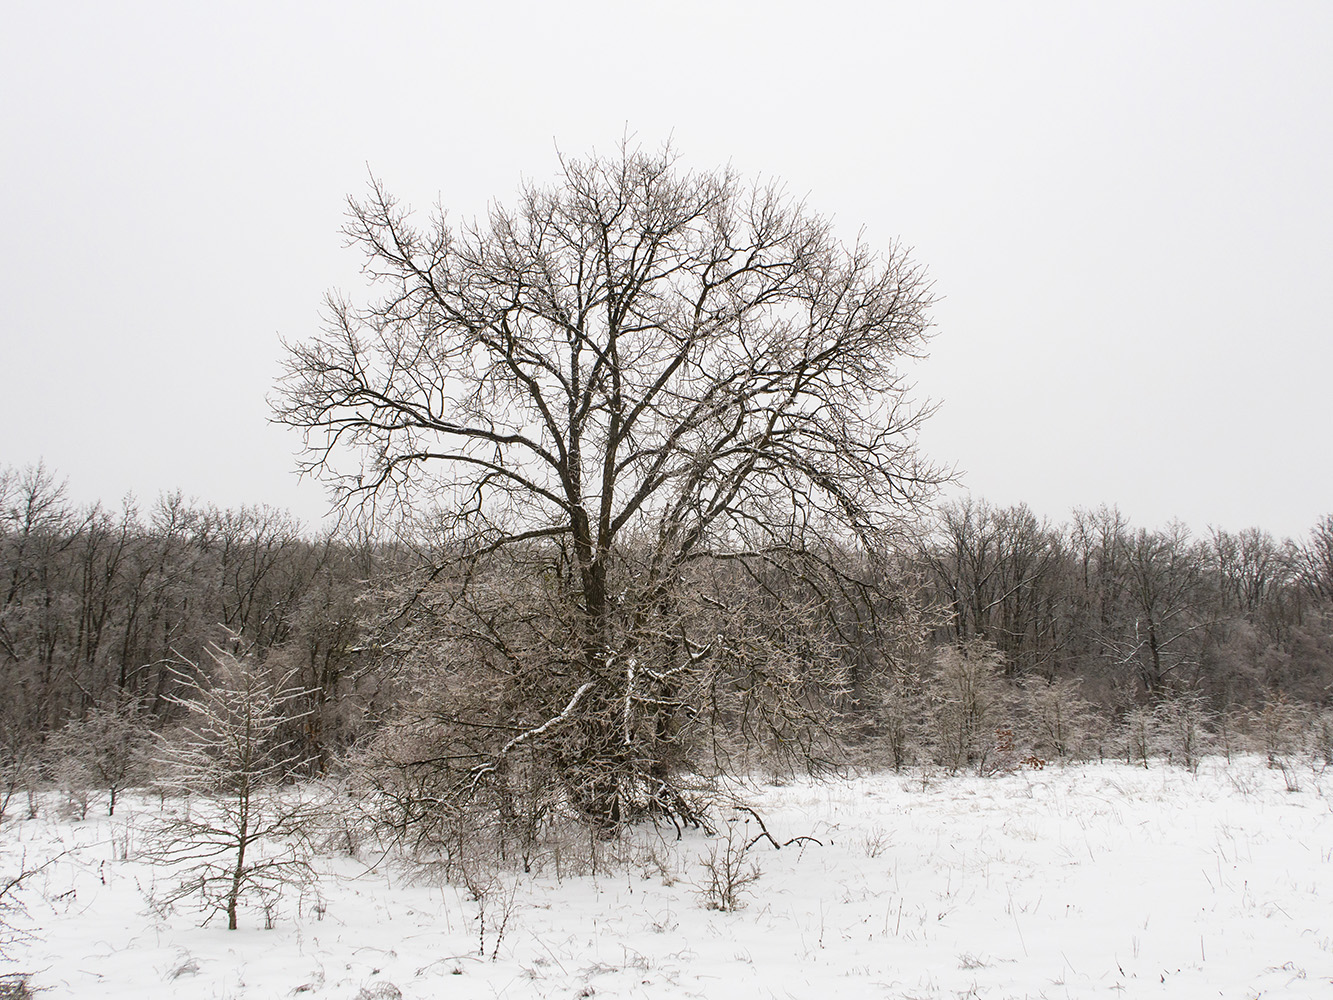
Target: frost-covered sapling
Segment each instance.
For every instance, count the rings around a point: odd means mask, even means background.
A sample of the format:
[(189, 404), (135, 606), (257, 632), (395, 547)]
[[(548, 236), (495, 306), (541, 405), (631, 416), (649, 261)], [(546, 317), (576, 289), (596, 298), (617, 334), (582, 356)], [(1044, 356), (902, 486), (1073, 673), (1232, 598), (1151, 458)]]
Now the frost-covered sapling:
[(316, 811), (294, 783), (304, 759), (284, 732), (302, 714), (298, 707), (307, 693), (291, 685), (289, 676), (272, 676), (248, 657), (239, 657), (215, 647), (209, 650), (213, 663), (209, 678), (196, 668), (176, 673), (183, 692), (170, 700), (188, 713), (178, 730), (164, 738), (158, 756), (166, 787), (183, 797), (185, 810), (161, 819), (146, 857), (172, 869), (176, 887), (160, 900), (165, 903), (194, 897), (205, 910), (227, 913), (229, 929), (237, 929), (237, 910), (242, 899), (251, 898), (270, 907), (286, 887), (307, 885), (314, 875), (306, 859)]
[(28, 792), (30, 814), (35, 804), (34, 791), (40, 772), (38, 760), (38, 743), (36, 737), (0, 706), (0, 822), (5, 818), (11, 800), (20, 792)]
[(108, 791), (108, 815), (113, 815), (119, 795), (144, 777), (149, 745), (149, 730), (137, 700), (122, 695), (92, 709), (82, 718), (69, 721), (50, 741), (50, 751), (60, 783), (70, 798), (81, 801), (86, 812), (86, 792), (93, 788)]
[(937, 761), (953, 774), (972, 764), (980, 774), (985, 774), (994, 748), (992, 739), (1007, 695), (999, 677), (1004, 658), (994, 646), (975, 639), (959, 646), (946, 646), (938, 650), (930, 690), (930, 710), (927, 721)]
[(1081, 752), (1093, 726), (1094, 714), (1092, 707), (1080, 694), (1081, 678), (1066, 678), (1048, 681), (1036, 679), (1024, 691), (1026, 698), (1028, 738), (1034, 750), (1049, 758), (1064, 759), (1077, 755)]
[(1193, 773), (1197, 773), (1202, 757), (1214, 742), (1208, 726), (1214, 717), (1205, 707), (1201, 699), (1196, 695), (1184, 694), (1175, 698), (1161, 702), (1154, 709), (1153, 720), (1170, 762), (1177, 763)]
[(1125, 717), (1123, 729), (1124, 752), (1126, 764), (1140, 764), (1147, 769), (1155, 752), (1156, 744), (1156, 737), (1153, 713), (1149, 708), (1139, 707), (1130, 710)]
[(1310, 712), (1304, 706), (1290, 702), (1280, 693), (1270, 695), (1256, 717), (1255, 726), (1262, 750), (1266, 755), (1269, 768), (1281, 770), (1288, 791), (1297, 791), (1299, 787), (1297, 775), (1297, 759), (1303, 751), (1311, 728)]

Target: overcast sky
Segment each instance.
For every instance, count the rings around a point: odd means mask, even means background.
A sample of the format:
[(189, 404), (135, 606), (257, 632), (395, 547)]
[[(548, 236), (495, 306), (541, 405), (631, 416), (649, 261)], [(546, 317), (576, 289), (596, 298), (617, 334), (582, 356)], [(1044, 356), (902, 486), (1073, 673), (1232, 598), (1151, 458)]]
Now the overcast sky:
[(426, 209), (438, 200), (458, 219), (483, 214), (488, 200), (510, 201), (521, 178), (552, 178), (556, 151), (612, 150), (627, 128), (649, 147), (670, 136), (686, 165), (781, 179), (847, 237), (907, 244), (935, 279), (933, 356), (918, 372), (919, 393), (943, 404), (921, 437), (930, 457), (958, 467), (973, 494), (1062, 521), (1073, 507), (1116, 502), (1138, 525), (1257, 526), (1302, 537), (1333, 501), (1333, 2), (1066, 3), (469, 3), (7, 3), (0, 38), (0, 364), (0, 467), (44, 461), (68, 480), (75, 499), (110, 501), (179, 489), (207, 503), (285, 505), (314, 525), (325, 508), (322, 488), (294, 477), (295, 432), (267, 423), (281, 343), (315, 333), (325, 291), (361, 291), (358, 256), (339, 237), (346, 195), (363, 192), (369, 169), (402, 199)]

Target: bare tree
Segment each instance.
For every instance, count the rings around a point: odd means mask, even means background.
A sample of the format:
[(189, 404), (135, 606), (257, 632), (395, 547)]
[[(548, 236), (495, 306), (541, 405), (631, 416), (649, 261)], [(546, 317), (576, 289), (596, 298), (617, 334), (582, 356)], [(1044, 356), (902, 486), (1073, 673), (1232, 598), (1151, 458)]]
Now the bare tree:
[(1003, 658), (992, 644), (975, 639), (959, 646), (943, 646), (937, 652), (934, 675), (931, 679), (929, 714), (930, 737), (938, 762), (954, 772), (973, 764), (980, 773), (986, 773), (996, 749), (996, 725), (1002, 721), (1007, 691), (1000, 679), (1003, 668)]
[(303, 762), (285, 734), (307, 692), (287, 685), (285, 678), (271, 676), (251, 660), (213, 646), (211, 678), (197, 671), (176, 674), (185, 692), (170, 699), (189, 714), (180, 729), (164, 738), (158, 762), (164, 773), (165, 785), (185, 796), (185, 812), (164, 817), (146, 854), (151, 861), (170, 867), (177, 884), (163, 901), (197, 898), (205, 909), (226, 913), (229, 929), (236, 929), (240, 900), (252, 895), (270, 907), (285, 886), (304, 883), (312, 877), (303, 848), (313, 817), (311, 807), (290, 784)]
[(65, 713), (72, 699), (73, 672), (60, 654), (67, 645), (72, 625), (61, 560), (82, 532), (80, 516), (67, 499), (67, 486), (42, 464), (0, 476), (0, 563), (5, 571), (0, 586), (0, 679), (7, 694), (30, 710), (29, 724), (35, 729), (52, 724)]
[(39, 742), (29, 724), (30, 712), (16, 699), (0, 706), (0, 822), (4, 821), (11, 800), (20, 793), (27, 793), (31, 798), (40, 778)]
[(1062, 588), (1063, 553), (1059, 533), (1039, 521), (1024, 504), (998, 509), (970, 498), (942, 507), (936, 529), (921, 551), (939, 602), (949, 613), (947, 628), (950, 640), (961, 644), (977, 637), (993, 643), (1004, 656), (1005, 670), (1011, 675), (1037, 673), (1050, 680), (1054, 677), (1066, 612)]
[[(913, 434), (925, 411), (911, 407), (902, 362), (923, 352), (931, 286), (896, 245), (883, 254), (837, 241), (828, 224), (772, 186), (746, 185), (730, 172), (682, 173), (669, 149), (655, 155), (623, 146), (618, 156), (564, 159), (554, 187), (524, 186), (516, 211), (494, 206), (486, 223), (453, 228), (439, 212), (422, 227), (375, 181), (365, 201), (351, 201), (346, 235), (366, 253), (365, 270), (384, 296), (361, 309), (332, 297), (324, 334), (291, 346), (275, 407), (277, 418), (306, 434), (304, 470), (328, 478), (344, 505), (378, 512), (428, 508), (446, 545), (436, 553), (436, 568), (476, 565), (502, 550), (562, 611), (542, 636), (523, 612), (470, 614), (476, 646), (509, 673), (507, 689), (521, 704), (490, 723), (513, 728), (476, 768), (499, 770), (499, 758), (535, 744), (558, 747), (567, 781), (591, 819), (612, 825), (626, 815), (627, 798), (657, 767), (651, 734), (672, 732), (692, 710), (699, 673), (745, 646), (715, 628), (735, 616), (726, 606), (707, 616), (685, 586), (702, 563), (725, 559), (757, 581), (779, 570), (814, 580), (837, 572), (830, 550), (880, 551), (940, 477), (916, 458)], [(801, 692), (765, 718), (793, 720), (818, 704), (807, 685), (756, 685), (754, 673), (794, 661), (768, 655), (730, 672), (731, 690)], [(472, 576), (439, 574), (461, 601)], [(535, 665), (543, 681), (525, 689)]]
[(150, 738), (149, 723), (136, 699), (122, 695), (93, 708), (84, 717), (71, 720), (49, 739), (48, 750), (63, 774), (76, 783), (108, 791), (108, 815), (113, 815), (119, 794), (144, 777)]
[(1298, 548), (1295, 556), (1296, 568), (1301, 583), (1315, 600), (1326, 604), (1333, 601), (1333, 513), (1322, 517), (1311, 532), (1308, 541)]
[(287, 512), (266, 506), (244, 506), (238, 509), (221, 509), (210, 506), (202, 516), (199, 532), (202, 548), (216, 558), (221, 624), (229, 630), (244, 634), (248, 641), (265, 648), (286, 639), (286, 611), (296, 599), (305, 581), (297, 570), (295, 552), (310, 547), (302, 542), (300, 522)]
[(1190, 539), (1187, 527), (1175, 521), (1160, 532), (1140, 530), (1124, 541), (1124, 563), (1130, 600), (1127, 612), (1133, 616), (1133, 625), (1122, 630), (1117, 648), (1123, 663), (1131, 665), (1146, 694), (1159, 697), (1171, 680), (1183, 680), (1179, 673), (1196, 662), (1197, 634), (1211, 622), (1205, 602), (1201, 599), (1202, 573), (1208, 555)]

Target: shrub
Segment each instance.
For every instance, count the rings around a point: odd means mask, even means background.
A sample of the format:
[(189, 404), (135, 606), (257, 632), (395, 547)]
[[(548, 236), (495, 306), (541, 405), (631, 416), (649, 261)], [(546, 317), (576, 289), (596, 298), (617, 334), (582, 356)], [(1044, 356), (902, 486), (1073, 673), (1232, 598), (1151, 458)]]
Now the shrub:
[(738, 828), (736, 822), (729, 822), (719, 836), (711, 845), (708, 853), (699, 857), (703, 870), (703, 877), (697, 888), (707, 908), (732, 913), (743, 906), (742, 897), (751, 885), (762, 877), (762, 869), (747, 856), (755, 841), (744, 826)]
[(82, 813), (87, 809), (86, 793), (88, 789), (97, 788), (108, 792), (108, 815), (113, 815), (119, 794), (144, 778), (150, 740), (148, 727), (137, 701), (124, 695), (89, 711), (83, 718), (72, 720), (50, 739), (49, 749), (61, 786), (69, 796), (82, 804)]
[(991, 645), (977, 640), (960, 645), (941, 648), (936, 657), (934, 674), (929, 683), (930, 708), (927, 724), (937, 763), (955, 772), (974, 765), (980, 774), (985, 771), (994, 752), (994, 738), (1005, 699), (1005, 692), (999, 674), (1003, 656)]

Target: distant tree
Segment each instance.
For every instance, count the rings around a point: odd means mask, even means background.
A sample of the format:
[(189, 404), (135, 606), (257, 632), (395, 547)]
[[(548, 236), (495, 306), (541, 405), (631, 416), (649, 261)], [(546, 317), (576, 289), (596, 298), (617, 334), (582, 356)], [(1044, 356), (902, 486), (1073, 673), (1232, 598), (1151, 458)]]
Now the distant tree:
[(49, 753), (71, 779), (108, 792), (108, 815), (114, 815), (118, 795), (144, 777), (151, 734), (148, 723), (137, 701), (122, 695), (92, 709), (83, 717), (72, 720), (52, 736), (48, 747)]
[(1311, 532), (1307, 541), (1298, 549), (1296, 559), (1300, 580), (1310, 595), (1320, 602), (1333, 602), (1333, 513), (1323, 517)]
[[(437, 537), (432, 603), (458, 649), (467, 643), (491, 685), (484, 717), (457, 722), (509, 734), (478, 750), (460, 795), (505, 772), (504, 759), (520, 750), (551, 753), (571, 797), (596, 824), (615, 825), (658, 794), (709, 742), (689, 743), (706, 692), (727, 694), (726, 720), (765, 728), (776, 744), (788, 731), (817, 731), (836, 711), (826, 693), (842, 688), (841, 667), (821, 655), (799, 681), (786, 673), (801, 660), (792, 648), (777, 656), (771, 644), (796, 638), (796, 630), (760, 627), (740, 613), (736, 590), (692, 590), (710, 560), (756, 583), (777, 572), (815, 584), (800, 591), (801, 615), (842, 579), (834, 551), (881, 552), (940, 477), (915, 457), (914, 432), (925, 411), (910, 407), (904, 362), (922, 354), (930, 282), (896, 245), (883, 254), (837, 241), (828, 224), (772, 186), (746, 185), (730, 172), (682, 173), (671, 154), (623, 148), (619, 155), (563, 160), (557, 185), (524, 187), (516, 211), (494, 206), (486, 225), (451, 227), (440, 214), (420, 228), (377, 181), (365, 201), (351, 201), (347, 236), (366, 253), (365, 269), (385, 296), (363, 308), (332, 298), (325, 333), (291, 347), (276, 403), (277, 417), (306, 434), (305, 470), (329, 478), (343, 504), (377, 512), (430, 510)], [(468, 590), (486, 560), (519, 585), (517, 598)]]
[(1071, 562), (1071, 586), (1075, 620), (1073, 642), (1082, 669), (1087, 673), (1116, 661), (1116, 638), (1126, 602), (1125, 548), (1130, 529), (1129, 521), (1118, 508), (1103, 506), (1093, 510), (1079, 509), (1074, 511), (1072, 521), (1066, 532), (1067, 546)]
[(221, 509), (211, 506), (204, 512), (198, 529), (201, 547), (214, 561), (221, 624), (263, 650), (288, 638), (287, 617), (300, 594), (311, 570), (302, 564), (311, 547), (302, 539), (300, 522), (287, 512), (266, 506), (245, 506), (235, 509)]
[(955, 772), (970, 765), (984, 773), (996, 749), (996, 729), (1003, 719), (1007, 690), (1001, 681), (1003, 658), (993, 646), (981, 640), (974, 639), (959, 646), (943, 646), (937, 652), (934, 671), (929, 682), (929, 730), (937, 761)]
[(1123, 561), (1128, 599), (1125, 615), (1116, 639), (1121, 662), (1131, 666), (1144, 691), (1151, 696), (1159, 695), (1174, 678), (1188, 684), (1190, 679), (1182, 676), (1186, 668), (1196, 664), (1200, 631), (1212, 620), (1202, 578), (1207, 556), (1190, 539), (1188, 529), (1176, 521), (1161, 532), (1153, 532), (1141, 529), (1125, 540)]
[(1237, 613), (1257, 622), (1261, 620), (1265, 607), (1288, 580), (1289, 573), (1283, 551), (1271, 535), (1256, 528), (1236, 532), (1215, 529), (1211, 531), (1209, 567), (1218, 575), (1219, 602), (1223, 611)]
[(35, 731), (51, 726), (67, 713), (77, 693), (62, 657), (74, 628), (65, 557), (82, 530), (78, 512), (68, 500), (66, 483), (41, 464), (18, 471), (8, 470), (0, 479), (0, 558), (4, 579), (0, 581), (0, 689), (32, 713), (27, 722)]
[(348, 741), (356, 730), (357, 712), (363, 709), (351, 695), (356, 683), (366, 672), (357, 649), (370, 614), (367, 609), (376, 595), (367, 580), (357, 580), (346, 564), (347, 553), (337, 553), (332, 538), (323, 540), (324, 557), (304, 593), (289, 611), (287, 625), (293, 636), (280, 652), (273, 654), (277, 662), (290, 664), (302, 687), (311, 692), (312, 711), (303, 721), (310, 750), (325, 764), (334, 750)]
[(1052, 679), (1063, 642), (1066, 595), (1062, 576), (1065, 566), (1060, 533), (1039, 521), (1024, 504), (999, 509), (971, 498), (942, 507), (935, 528), (922, 549), (938, 601), (950, 612), (945, 631), (950, 642), (962, 643), (977, 638), (993, 643), (1005, 657), (1005, 669), (1012, 675), (1034, 673)]
[(33, 793), (40, 778), (39, 741), (31, 726), (31, 712), (16, 698), (0, 706), (0, 821), (4, 820), (12, 800), (20, 793)]

